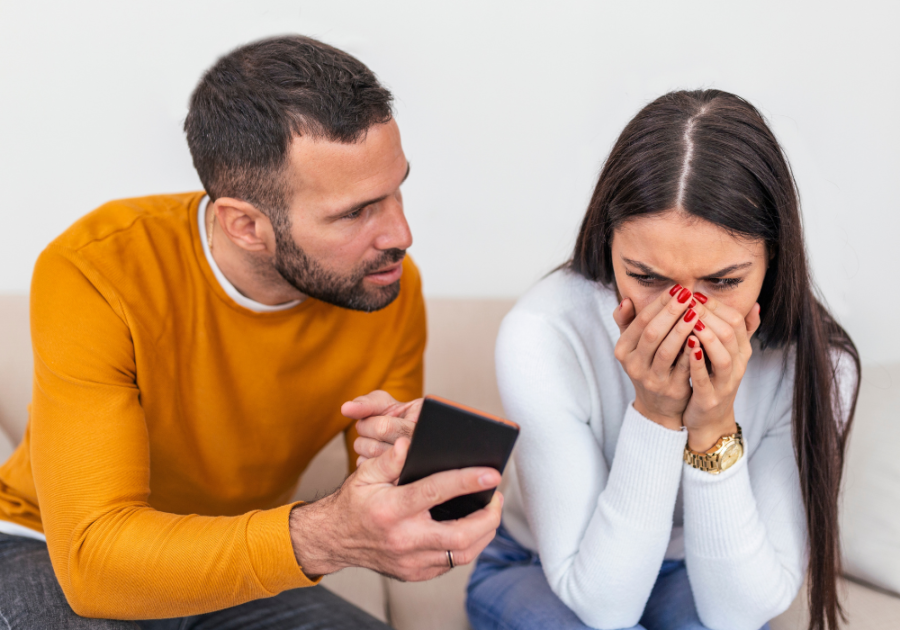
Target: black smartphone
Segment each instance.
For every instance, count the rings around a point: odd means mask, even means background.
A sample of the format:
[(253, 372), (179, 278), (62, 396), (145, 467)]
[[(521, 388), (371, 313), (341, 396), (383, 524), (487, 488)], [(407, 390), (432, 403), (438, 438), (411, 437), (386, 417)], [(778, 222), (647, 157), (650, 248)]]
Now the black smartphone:
[[(412, 438), (406, 461), (399, 477), (398, 485), (411, 483), (438, 472), (471, 467), (493, 467), (502, 474), (519, 433), (519, 426), (512, 422), (435, 396), (426, 396)], [(491, 489), (454, 498), (430, 509), (433, 520), (442, 521), (459, 519), (485, 507), (491, 500), (495, 489)]]

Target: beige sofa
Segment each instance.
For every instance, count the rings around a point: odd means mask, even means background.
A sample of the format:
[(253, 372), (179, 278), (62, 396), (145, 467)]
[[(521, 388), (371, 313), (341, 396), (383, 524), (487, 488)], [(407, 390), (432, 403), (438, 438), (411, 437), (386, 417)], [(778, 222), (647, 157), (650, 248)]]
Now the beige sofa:
[[(426, 390), (494, 413), (503, 414), (494, 379), (493, 346), (499, 323), (514, 302), (506, 300), (464, 300), (432, 299), (428, 301), (429, 344), (426, 356)], [(468, 628), (464, 608), (465, 587), (471, 566), (458, 568), (435, 580), (423, 583), (400, 583), (363, 569), (346, 570), (325, 578), (324, 585), (400, 630), (464, 630)], [(12, 446), (21, 439), (26, 421), (26, 407), (30, 399), (32, 362), (27, 321), (27, 298), (23, 296), (0, 296), (0, 461), (5, 461)], [(846, 579), (843, 583), (845, 593), (844, 600), (852, 630), (900, 630), (900, 597)], [(334, 441), (311, 463), (298, 490), (297, 498), (309, 499), (340, 484), (346, 464), (346, 456), (339, 442)], [(772, 623), (773, 630), (801, 630), (805, 625), (802, 595), (788, 611)], [(860, 416), (858, 429), (864, 429), (866, 418)]]

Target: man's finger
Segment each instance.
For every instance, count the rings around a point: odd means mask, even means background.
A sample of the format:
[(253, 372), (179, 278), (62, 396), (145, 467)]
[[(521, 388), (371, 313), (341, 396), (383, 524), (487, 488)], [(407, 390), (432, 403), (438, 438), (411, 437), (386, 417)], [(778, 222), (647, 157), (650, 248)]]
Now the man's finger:
[(378, 457), (369, 459), (361, 464), (356, 471), (358, 482), (366, 484), (392, 483), (398, 479), (406, 459), (410, 442), (407, 438), (399, 438), (394, 445)]
[(359, 420), (356, 424), (357, 431), (361, 437), (367, 438), (391, 444), (395, 443), (398, 438), (403, 437), (411, 437), (415, 426), (415, 422), (402, 418), (378, 415)]
[(358, 455), (368, 459), (374, 458), (380, 456), (391, 447), (391, 444), (378, 440), (362, 437), (358, 437), (354, 442), (354, 450)]
[(401, 404), (388, 393), (382, 390), (375, 390), (373, 392), (344, 403), (341, 407), (341, 411), (342, 415), (349, 418), (358, 420), (375, 415), (385, 415), (391, 408)]
[(413, 515), (427, 510), (452, 498), (485, 490), (498, 486), (501, 480), (501, 475), (496, 469), (485, 467), (474, 467), (437, 473), (415, 482), (402, 487), (403, 493), (397, 495), (401, 502), (400, 510), (407, 515)]
[(488, 534), (492, 535), (499, 526), (502, 514), (503, 497), (500, 492), (495, 492), (489, 504), (483, 508), (472, 513), (463, 518), (452, 521), (434, 522), (428, 535), (423, 539), (426, 546), (441, 550), (461, 551), (471, 547)]

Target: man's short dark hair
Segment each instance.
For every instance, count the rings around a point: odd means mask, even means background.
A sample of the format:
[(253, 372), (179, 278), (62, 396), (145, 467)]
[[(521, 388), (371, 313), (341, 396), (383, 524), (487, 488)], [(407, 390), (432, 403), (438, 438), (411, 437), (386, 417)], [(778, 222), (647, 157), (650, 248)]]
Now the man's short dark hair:
[(358, 142), (372, 125), (390, 122), (392, 95), (366, 66), (349, 54), (311, 38), (294, 35), (261, 40), (241, 47), (223, 57), (207, 71), (193, 93), (184, 127), (194, 164), (203, 185), (212, 200), (225, 196), (237, 198), (252, 204), (268, 214), (284, 214), (291, 190), (284, 177), (289, 147), (295, 134), (345, 143)]

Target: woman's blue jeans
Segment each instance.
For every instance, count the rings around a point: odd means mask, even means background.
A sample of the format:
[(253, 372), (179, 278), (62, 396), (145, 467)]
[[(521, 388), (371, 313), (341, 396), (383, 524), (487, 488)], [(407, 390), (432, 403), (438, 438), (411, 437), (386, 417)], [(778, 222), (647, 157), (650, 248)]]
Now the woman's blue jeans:
[[(551, 628), (558, 630), (590, 630), (551, 590), (537, 555), (516, 542), (501, 525), (495, 538), (481, 554), (468, 584), (467, 611), (473, 630), (540, 630)], [(634, 626), (631, 630), (705, 630), (698, 617), (683, 561), (664, 561), (658, 577), (638, 626)], [(768, 624), (761, 630), (770, 630)]]

